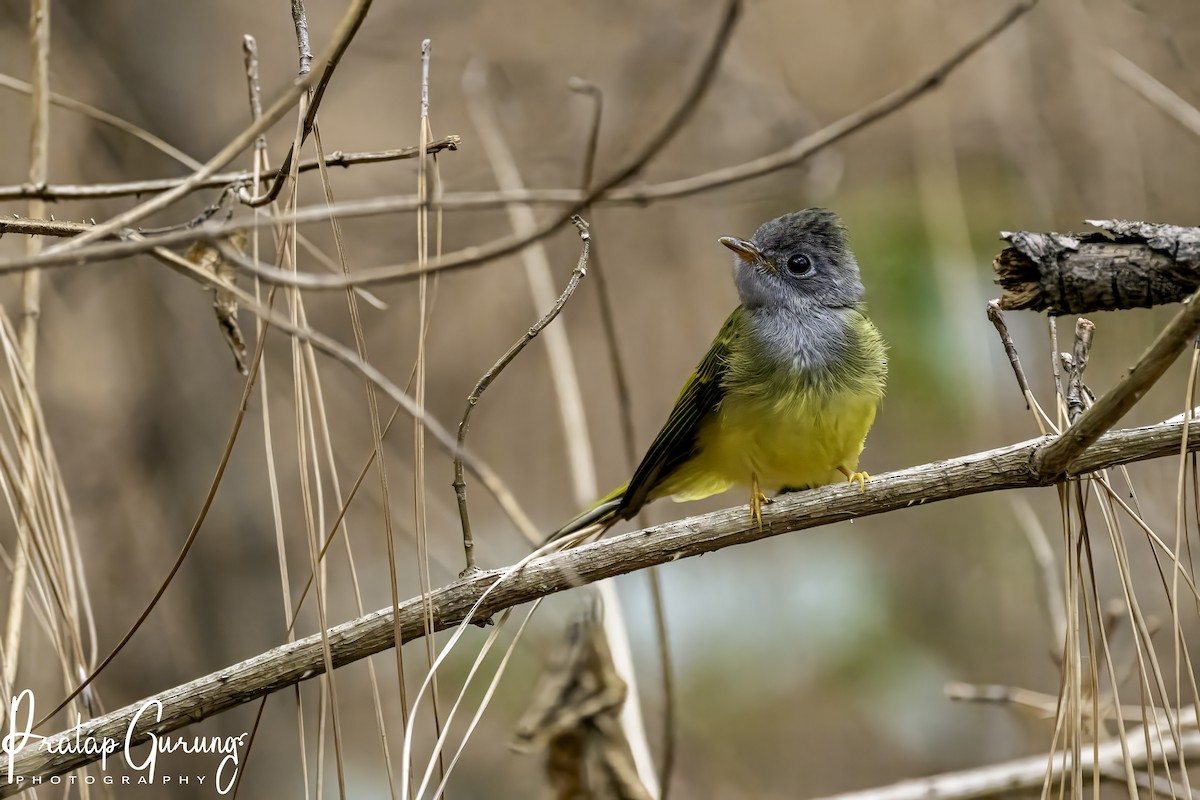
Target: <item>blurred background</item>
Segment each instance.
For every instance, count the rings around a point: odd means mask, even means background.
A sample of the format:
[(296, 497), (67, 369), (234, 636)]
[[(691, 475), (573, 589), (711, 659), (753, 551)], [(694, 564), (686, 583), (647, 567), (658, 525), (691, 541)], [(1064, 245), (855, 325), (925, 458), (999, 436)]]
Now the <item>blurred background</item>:
[[(736, 300), (721, 235), (749, 236), (762, 221), (802, 206), (825, 205), (843, 215), (860, 262), (872, 316), (890, 344), (891, 383), (861, 464), (873, 475), (1037, 436), (985, 312), (1001, 230), (1078, 230), (1089, 217), (1194, 224), (1200, 214), (1200, 140), (1113, 75), (1112, 53), (1126, 57), (1191, 103), (1200, 102), (1200, 6), (1190, 0), (1045, 0), (927, 96), (801, 165), (711, 192), (642, 206), (599, 205), (589, 216), (615, 312), (639, 449), (651, 441), (681, 386)], [(1038, 519), (1062, 557), (1058, 495), (1044, 489), (968, 498), (788, 535), (661, 568), (679, 699), (675, 797), (811, 797), (1048, 751), (1054, 722), (994, 705), (953, 703), (943, 693), (948, 682), (1021, 686), (1056, 695), (1060, 681), (1041, 574), (1028, 545), (1029, 518)], [(46, 274), (36, 381), (75, 523), (102, 655), (125, 633), (157, 588), (201, 509), (245, 386), (214, 321), (208, 292), (146, 257)], [(434, 136), (461, 135), (462, 147), (437, 158), (445, 192), (497, 188), (461, 83), (468, 66), (478, 70), (524, 181), (531, 188), (577, 188), (592, 106), (566, 84), (579, 75), (605, 92), (597, 174), (617, 170), (675, 108), (718, 23), (717, 2), (377, 2), (319, 108), (325, 150), (363, 151), (418, 143), (421, 39), (432, 38), (431, 120)], [(650, 183), (702, 173), (773, 152), (917, 77), (1008, 10), (1001, 0), (749, 1), (712, 89), (671, 144), (635, 179)], [(51, 88), (142, 126), (203, 161), (248, 123), (241, 36), (258, 38), (265, 103), (294, 80), (297, 51), (287, 3), (68, 2), (52, 2)], [(110, 710), (287, 641), (264, 439), (263, 404), (257, 389), (223, 482), (193, 552), (144, 628), (95, 684), (102, 707)], [(500, 376), (474, 414), (470, 442), (547, 532), (577, 512), (545, 342), (537, 340)], [(427, 339), (427, 408), (453, 426), (478, 378), (537, 317), (519, 256), (438, 277)], [(452, 798), (535, 798), (543, 788), (540, 758), (512, 753), (508, 744), (544, 662), (582, 601), (573, 591), (543, 604), (449, 786)], [(601, 324), (597, 281), (589, 275), (555, 324), (566, 329), (576, 359), (601, 491), (627, 478), (615, 384)], [(336, 792), (331, 745), (317, 755), (317, 683), (303, 686), (304, 766), (293, 690), (269, 698), (240, 792), (246, 797), (300, 796), (324, 758), (323, 788)], [(186, 168), (130, 137), (61, 108), (51, 110), (50, 182), (75, 184), (186, 175)], [(290, 341), (272, 333), (264, 358), (293, 602), (308, 573)], [(347, 786), (352, 797), (390, 797), (365, 663), (336, 672)], [(415, 283), (374, 287), (386, 310), (362, 306), (370, 360), (403, 387), (413, 367), (420, 321)], [(318, 363), (339, 480), (346, 489), (372, 450), (362, 379), (323, 357)], [(386, 444), (401, 598), (420, 592), (413, 526), (413, 424), (401, 415)], [(1099, 313), (1088, 383), (1101, 393), (1133, 362), (1174, 310)], [(425, 454), (432, 582), (445, 585), (463, 568), (450, 461), (430, 442)], [(347, 517), (365, 609), (390, 602), (379, 483), (371, 472)], [(645, 574), (617, 580), (629, 623), (650, 738), (657, 752), (663, 703)], [(416, 215), (396, 214), (343, 222), (352, 269), (409, 261), (417, 254)], [(469, 484), (480, 565), (491, 568), (517, 561), (529, 548), (482, 489)], [(333, 171), (336, 200), (415, 192), (415, 160)], [(0, 92), (0, 185), (26, 182), (29, 99)], [(1174, 530), (1176, 460), (1130, 468), (1144, 518), (1163, 535)], [(1008, 320), (1041, 404), (1053, 407), (1046, 318), (1017, 312)], [(445, 211), (442, 239), (447, 252), (512, 232), (505, 209)], [(63, 676), (32, 622), (16, 684), (37, 690), (43, 713), (62, 695)], [(0, 72), (29, 79), (28, 4), (0, 0)], [(1184, 409), (1186, 364), (1180, 362), (1122, 424), (1157, 422)], [(1145, 612), (1170, 619), (1146, 540), (1125, 530)], [(343, 293), (308, 294), (308, 322), (348, 344), (353, 341)], [(375, 656), (393, 759), (403, 730), (393, 652)], [(341, 544), (329, 559), (329, 622), (358, 615)], [(51, 204), (55, 219), (104, 219), (134, 204), (130, 198)], [(557, 287), (564, 284), (579, 255), (575, 232), (564, 229), (545, 243)], [(441, 683), (448, 703), (487, 633), (471, 628)], [(256, 702), (193, 726), (197, 733), (235, 735), (254, 725)], [(658, 502), (645, 515), (650, 523), (746, 502), (732, 494), (685, 506)], [(314, 51), (323, 50), (344, 4), (309, 3)], [(148, 224), (181, 223), (217, 198), (217, 190), (196, 193)], [(1122, 595), (1109, 547), (1096, 556), (1101, 601)], [(425, 644), (403, 649), (410, 699), (425, 672)], [(269, 135), (272, 163), (279, 164), (295, 127), (290, 117)], [(418, 717), (417, 763), (429, 754), (433, 723)], [(301, 204), (324, 201), (318, 176), (301, 179)], [(302, 232), (333, 255), (329, 224), (312, 224)], [(18, 280), (3, 285), (4, 311), (20, 312)], [(23, 254), (23, 238), (0, 238), (0, 258)], [(171, 796), (211, 797), (211, 787), (170, 787)], [(296, 633), (319, 629), (310, 598)], [(0, 214), (27, 214), (24, 202), (0, 203)], [(1116, 637), (1117, 658), (1134, 657), (1128, 638)], [(0, 530), (9, 551), (16, 534), (7, 516)], [(1074, 320), (1059, 322), (1067, 350)]]

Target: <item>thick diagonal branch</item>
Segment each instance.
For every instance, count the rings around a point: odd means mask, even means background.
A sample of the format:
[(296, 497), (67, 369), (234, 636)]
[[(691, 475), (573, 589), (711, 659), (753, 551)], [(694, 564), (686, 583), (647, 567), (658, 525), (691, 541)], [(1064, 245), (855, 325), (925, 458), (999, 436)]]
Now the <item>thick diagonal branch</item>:
[[(504, 609), (587, 583), (777, 535), (957, 497), (999, 490), (1048, 485), (1060, 476), (1037, 472), (1035, 454), (1048, 440), (1041, 438), (993, 450), (877, 476), (865, 494), (854, 487), (836, 485), (786, 496), (764, 509), (761, 529), (742, 506), (672, 522), (536, 559), (492, 588), (504, 571), (485, 571), (435, 591), (427, 601), (432, 605), (436, 631), (459, 624), (484, 593), (491, 589), (473, 617), (481, 620)], [(324, 669), (321, 635), (314, 635), (272, 650), (128, 706), (20, 750), (15, 757), (14, 776), (58, 775), (96, 760), (88, 754), (55, 752), (59, 738), (111, 737), (122, 742), (138, 710), (153, 699), (163, 703), (162, 722), (150, 723), (151, 715), (143, 715), (130, 733), (132, 743), (146, 742), (149, 733), (162, 734), (319, 675)], [(1072, 471), (1082, 473), (1180, 452), (1183, 420), (1106, 433), (1071, 464)], [(392, 608), (385, 608), (327, 631), (332, 664), (337, 668), (390, 648), (394, 643)], [(424, 636), (423, 597), (401, 603), (395, 611), (404, 642)], [(1187, 450), (1200, 450), (1200, 425), (1188, 428)], [(12, 795), (19, 786), (0, 783), (0, 797)], [(0, 775), (7, 773), (8, 759), (0, 759)]]

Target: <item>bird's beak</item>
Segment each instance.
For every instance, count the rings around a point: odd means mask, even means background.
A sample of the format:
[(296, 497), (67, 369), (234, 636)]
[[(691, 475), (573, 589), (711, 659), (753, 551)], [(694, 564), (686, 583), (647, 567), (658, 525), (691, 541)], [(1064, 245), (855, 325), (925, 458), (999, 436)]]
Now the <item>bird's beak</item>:
[(758, 247), (749, 241), (734, 237), (721, 237), (718, 241), (731, 250), (747, 265), (763, 271), (774, 272), (773, 267)]

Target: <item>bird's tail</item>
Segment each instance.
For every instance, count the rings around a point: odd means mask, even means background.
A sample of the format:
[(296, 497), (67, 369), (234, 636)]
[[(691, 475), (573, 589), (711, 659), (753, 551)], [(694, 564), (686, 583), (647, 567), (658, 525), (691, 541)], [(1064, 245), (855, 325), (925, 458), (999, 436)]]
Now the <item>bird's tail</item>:
[(548, 537), (546, 543), (571, 535), (593, 525), (611, 525), (621, 519), (622, 503), (628, 484), (624, 484), (608, 494), (591, 507), (574, 518)]

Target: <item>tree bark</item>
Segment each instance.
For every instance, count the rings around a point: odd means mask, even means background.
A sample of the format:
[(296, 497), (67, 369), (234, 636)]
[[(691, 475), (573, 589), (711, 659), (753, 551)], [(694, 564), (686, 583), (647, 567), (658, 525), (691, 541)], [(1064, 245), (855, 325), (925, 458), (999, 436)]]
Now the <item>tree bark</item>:
[(1099, 231), (1076, 234), (1021, 232), (1004, 232), (1001, 237), (1010, 244), (993, 261), (998, 283), (1002, 288), (1001, 309), (1044, 311), (1052, 315), (1081, 314), (1104, 310), (1132, 309), (1181, 302), (1200, 287), (1200, 228), (1113, 220), (1088, 220)]

